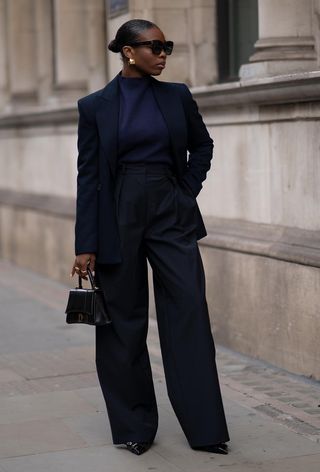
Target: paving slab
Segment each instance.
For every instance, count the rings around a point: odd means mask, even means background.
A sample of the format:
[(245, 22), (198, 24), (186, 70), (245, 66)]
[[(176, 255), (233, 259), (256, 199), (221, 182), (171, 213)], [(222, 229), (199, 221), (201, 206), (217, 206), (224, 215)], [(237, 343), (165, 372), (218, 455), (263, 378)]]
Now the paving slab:
[(96, 412), (94, 407), (80, 397), (77, 392), (67, 391), (56, 392), (19, 396), (7, 398), (2, 398), (0, 405), (0, 424), (7, 424), (19, 422), (19, 423), (41, 419), (55, 418), (72, 416), (81, 414), (85, 412), (90, 413)]
[(90, 447), (65, 451), (27, 456), (9, 459), (4, 459), (1, 464), (4, 472), (69, 472), (75, 470), (78, 472), (122, 472), (126, 471), (135, 472), (141, 472), (154, 470), (158, 472), (181, 472), (182, 470), (160, 455), (151, 449), (141, 456), (134, 455), (125, 448), (121, 446), (114, 447), (109, 445), (101, 447)]
[(0, 296), (4, 302), (0, 307), (0, 472), (70, 472), (74, 467), (77, 471), (114, 472), (126, 470), (141, 472), (155, 470), (159, 472), (228, 470), (232, 472), (256, 471), (289, 472), (320, 471), (320, 384), (310, 379), (295, 375), (263, 362), (232, 351), (216, 344), (218, 370), (230, 436), (229, 455), (220, 455), (191, 449), (185, 437), (168, 398), (155, 314), (150, 312), (148, 344), (159, 414), (159, 428), (152, 448), (141, 456), (134, 455), (124, 447), (113, 445), (109, 422), (95, 367), (94, 328), (87, 326), (70, 326), (65, 323), (64, 308), (69, 287), (12, 265), (5, 261), (0, 261), (0, 273), (6, 273), (6, 280), (0, 279)]
[(87, 446), (93, 446), (112, 445), (112, 438), (110, 426), (107, 417), (106, 413), (104, 411), (93, 414), (81, 415), (66, 418), (62, 420), (74, 434), (82, 438), (85, 442)]
[(14, 423), (12, 424), (0, 425), (0, 458), (17, 456), (17, 452), (21, 456), (32, 454), (42, 453), (52, 451), (60, 451), (65, 449), (85, 447), (87, 443), (61, 420), (51, 418), (50, 420), (42, 420)]
[(316, 454), (314, 455), (307, 455), (296, 457), (277, 460), (270, 460), (270, 461), (242, 464), (237, 464), (235, 463), (228, 465), (227, 470), (231, 472), (294, 472), (292, 471), (303, 472), (304, 470), (307, 472), (319, 472), (320, 454)]

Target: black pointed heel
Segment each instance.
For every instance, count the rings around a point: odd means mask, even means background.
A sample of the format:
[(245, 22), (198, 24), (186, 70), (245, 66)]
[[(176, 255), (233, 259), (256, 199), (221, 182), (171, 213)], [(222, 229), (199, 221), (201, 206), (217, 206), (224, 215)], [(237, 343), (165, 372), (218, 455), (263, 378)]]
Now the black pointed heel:
[(151, 446), (152, 443), (148, 442), (136, 442), (128, 441), (130, 442), (126, 442), (127, 449), (131, 452), (135, 454), (140, 455), (147, 451)]
[(228, 445), (222, 442), (220, 443), (216, 443), (218, 444), (200, 446), (192, 447), (192, 449), (199, 450), (204, 450), (204, 451), (216, 453), (221, 454), (228, 454)]

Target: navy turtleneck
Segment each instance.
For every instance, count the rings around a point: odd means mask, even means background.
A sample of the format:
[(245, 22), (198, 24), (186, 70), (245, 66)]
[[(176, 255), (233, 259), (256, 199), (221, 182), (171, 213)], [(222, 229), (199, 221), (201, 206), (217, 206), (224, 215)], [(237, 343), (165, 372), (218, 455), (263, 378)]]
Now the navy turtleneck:
[(120, 104), (119, 123), (118, 146), (118, 161), (128, 163), (145, 162), (173, 164), (172, 154), (169, 134), (166, 123), (157, 104), (152, 88), (150, 75), (139, 77), (123, 77), (121, 72), (117, 75), (120, 92)]

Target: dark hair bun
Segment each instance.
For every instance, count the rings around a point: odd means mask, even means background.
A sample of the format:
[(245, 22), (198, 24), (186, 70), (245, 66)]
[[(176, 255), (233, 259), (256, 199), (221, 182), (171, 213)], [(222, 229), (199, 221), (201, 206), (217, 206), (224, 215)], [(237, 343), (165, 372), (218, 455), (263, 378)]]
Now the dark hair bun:
[(117, 53), (115, 52), (120, 52), (121, 49), (120, 49), (119, 45), (115, 39), (113, 39), (113, 41), (112, 39), (108, 45), (108, 49), (111, 51)]

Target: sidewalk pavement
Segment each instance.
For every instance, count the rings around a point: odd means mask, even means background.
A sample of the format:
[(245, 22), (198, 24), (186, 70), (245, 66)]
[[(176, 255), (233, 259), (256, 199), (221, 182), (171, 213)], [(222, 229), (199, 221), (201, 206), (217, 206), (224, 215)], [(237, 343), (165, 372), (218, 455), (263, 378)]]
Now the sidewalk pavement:
[(153, 446), (142, 456), (135, 456), (123, 446), (113, 446), (105, 405), (95, 369), (94, 328), (88, 326), (66, 325), (64, 311), (69, 287), (13, 266), (5, 261), (0, 261), (1, 278), (0, 283), (1, 314), (0, 321), (0, 472), (118, 472), (129, 471), (186, 472), (227, 470), (231, 472), (269, 471), (278, 472), (320, 471), (320, 384), (239, 354), (216, 344), (218, 370), (231, 441), (228, 455), (220, 455), (202, 451), (194, 451), (189, 446), (168, 399), (159, 346), (157, 326), (154, 314), (150, 314), (148, 341), (159, 411), (159, 427)]

